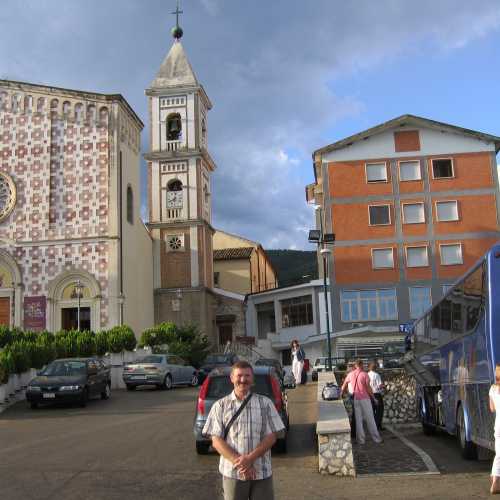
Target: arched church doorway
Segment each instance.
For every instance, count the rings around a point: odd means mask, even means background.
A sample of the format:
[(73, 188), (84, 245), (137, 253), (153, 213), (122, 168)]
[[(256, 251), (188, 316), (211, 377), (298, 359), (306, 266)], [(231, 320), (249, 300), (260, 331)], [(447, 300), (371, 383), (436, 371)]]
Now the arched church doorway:
[(100, 319), (100, 305), (101, 297), (99, 284), (95, 278), (88, 272), (81, 270), (72, 270), (62, 274), (52, 282), (49, 288), (49, 298), (51, 302), (52, 324), (52, 329), (56, 331), (63, 329), (66, 330), (76, 329), (97, 331), (101, 328)]
[(21, 275), (17, 264), (11, 255), (0, 249), (0, 325), (11, 326), (20, 326), (21, 310)]

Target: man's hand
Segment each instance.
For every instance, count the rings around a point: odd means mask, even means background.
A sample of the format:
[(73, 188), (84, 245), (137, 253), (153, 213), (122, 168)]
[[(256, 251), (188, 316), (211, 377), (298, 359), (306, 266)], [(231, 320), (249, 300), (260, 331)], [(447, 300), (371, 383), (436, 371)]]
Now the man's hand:
[(241, 455), (235, 459), (233, 462), (234, 465), (238, 470), (243, 471), (247, 470), (253, 465), (253, 461), (250, 457), (249, 455)]
[(243, 472), (239, 470), (238, 469), (239, 474), (242, 479), (247, 481), (250, 480), (255, 480), (256, 478), (256, 472), (255, 467), (251, 466)]

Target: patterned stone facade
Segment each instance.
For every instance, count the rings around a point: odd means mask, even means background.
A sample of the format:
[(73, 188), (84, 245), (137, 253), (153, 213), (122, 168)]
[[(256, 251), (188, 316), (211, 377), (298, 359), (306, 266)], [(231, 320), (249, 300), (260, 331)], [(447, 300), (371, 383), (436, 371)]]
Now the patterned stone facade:
[(14, 208), (9, 216), (0, 221), (0, 269), (5, 268), (10, 275), (0, 289), (0, 296), (8, 296), (11, 300), (10, 325), (23, 326), (23, 297), (47, 297), (46, 328), (53, 329), (61, 328), (60, 307), (71, 307), (71, 297), (64, 290), (79, 278), (84, 286), (83, 304), (91, 308), (92, 328), (97, 330), (117, 323), (116, 312), (110, 310), (110, 300), (119, 300), (120, 290), (117, 281), (119, 258), (117, 238), (120, 238), (117, 187), (117, 168), (122, 149), (130, 156), (138, 158), (142, 124), (121, 96), (107, 96), (0, 80), (0, 171), (13, 179), (17, 194)]

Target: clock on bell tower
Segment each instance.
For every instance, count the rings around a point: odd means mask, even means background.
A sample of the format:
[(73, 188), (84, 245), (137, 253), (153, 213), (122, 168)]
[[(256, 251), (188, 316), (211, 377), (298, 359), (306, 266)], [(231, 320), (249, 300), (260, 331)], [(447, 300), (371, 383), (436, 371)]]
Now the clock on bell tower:
[(211, 310), (211, 290), (213, 286), (213, 263), (211, 213), (211, 176), (216, 167), (207, 149), (207, 116), (212, 104), (203, 87), (198, 81), (190, 64), (180, 40), (183, 33), (178, 23), (179, 8), (177, 12), (177, 25), (172, 31), (174, 41), (155, 78), (146, 92), (149, 106), (150, 138), (150, 151), (144, 156), (148, 163), (149, 224), (154, 243), (155, 321), (197, 321), (207, 334), (212, 329)]

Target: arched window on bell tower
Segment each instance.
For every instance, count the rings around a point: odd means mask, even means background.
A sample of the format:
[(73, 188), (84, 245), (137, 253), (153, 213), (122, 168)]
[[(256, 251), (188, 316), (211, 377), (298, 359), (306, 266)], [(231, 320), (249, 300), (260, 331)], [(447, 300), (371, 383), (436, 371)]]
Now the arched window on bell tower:
[(206, 148), (207, 148), (207, 131), (206, 122), (205, 118), (202, 118), (201, 125), (201, 130), (202, 146)]
[(179, 113), (173, 113), (167, 116), (166, 124), (167, 140), (169, 141), (176, 141), (181, 140), (182, 136), (182, 121), (181, 117)]
[(128, 185), (127, 188), (126, 197), (127, 219), (128, 223), (133, 224), (134, 215), (133, 213), (134, 209), (133, 192), (131, 185)]
[(167, 185), (166, 201), (167, 213), (167, 219), (178, 219), (182, 217), (183, 199), (183, 186), (182, 182), (178, 179), (172, 179)]

